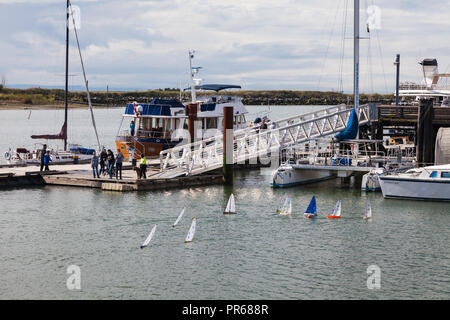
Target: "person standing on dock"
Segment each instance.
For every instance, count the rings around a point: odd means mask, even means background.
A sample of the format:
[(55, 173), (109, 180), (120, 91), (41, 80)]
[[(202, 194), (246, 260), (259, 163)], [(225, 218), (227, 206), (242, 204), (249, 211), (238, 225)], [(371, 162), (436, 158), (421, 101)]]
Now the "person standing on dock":
[(119, 171), (120, 173), (120, 178), (122, 181), (122, 165), (124, 156), (123, 155), (120, 150), (120, 149), (117, 150), (116, 165), (116, 179), (118, 179), (119, 175)]
[(48, 150), (45, 155), (43, 157), (43, 163), (45, 167), (44, 171), (49, 171), (49, 163), (51, 160), (50, 156), (50, 152)]
[(103, 148), (100, 154), (100, 175), (103, 174), (105, 174), (105, 165), (107, 158), (107, 154), (105, 148)]
[(41, 149), (40, 159), (41, 163), (40, 161), (40, 171), (43, 171), (44, 167), (44, 156), (45, 156), (47, 152), (46, 148), (47, 150), (47, 146), (48, 145), (44, 144), (42, 150)]
[(109, 148), (108, 150), (107, 160), (108, 162), (108, 171), (110, 178), (111, 179), (112, 179), (113, 171), (115, 160), (115, 158), (113, 153)]
[(141, 179), (142, 177), (143, 176), (145, 180), (146, 178), (146, 173), (147, 167), (146, 158), (144, 154), (141, 154), (140, 169), (139, 179)]
[(134, 136), (135, 128), (135, 123), (133, 119), (130, 124), (130, 130), (131, 136)]
[(97, 175), (97, 178), (100, 178), (98, 168), (99, 161), (99, 157), (97, 155), (95, 151), (91, 160), (91, 164), (93, 172), (93, 176), (95, 179)]

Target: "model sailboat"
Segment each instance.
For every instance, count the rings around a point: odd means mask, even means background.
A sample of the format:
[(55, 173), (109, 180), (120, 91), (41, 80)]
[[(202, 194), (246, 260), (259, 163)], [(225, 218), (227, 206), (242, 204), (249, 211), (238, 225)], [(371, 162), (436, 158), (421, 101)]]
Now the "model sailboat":
[(142, 249), (146, 247), (149, 243), (153, 237), (155, 233), (157, 225), (155, 225), (151, 230), (149, 234), (143, 243), (140, 247)]
[(368, 199), (366, 203), (366, 208), (364, 217), (362, 218), (365, 220), (371, 219), (372, 217), (372, 211), (371, 207), (370, 202)]
[(225, 211), (224, 210), (223, 214), (234, 214), (236, 213), (235, 202), (234, 196), (235, 195), (231, 194), (228, 201)]
[(292, 213), (292, 205), (291, 200), (289, 197), (286, 199), (287, 203), (286, 204), (282, 209), (280, 213), (280, 215), (288, 215)]
[(317, 216), (317, 209), (316, 200), (315, 196), (313, 196), (305, 213), (303, 214), (307, 216), (307, 218), (311, 218)]
[(338, 219), (341, 217), (341, 200), (338, 200), (334, 207), (332, 212), (331, 214), (327, 216), (327, 218), (331, 218)]
[(188, 233), (185, 239), (185, 243), (188, 243), (193, 241), (194, 236), (196, 228), (196, 219), (195, 216), (192, 220), (192, 223)]
[(283, 197), (278, 207), (276, 212), (278, 213), (276, 214), (280, 214), (285, 206), (286, 206), (288, 197), (286, 193), (283, 196)]
[(183, 207), (182, 211), (181, 212), (177, 218), (173, 225), (173, 227), (175, 227), (181, 219), (184, 214), (186, 207)]

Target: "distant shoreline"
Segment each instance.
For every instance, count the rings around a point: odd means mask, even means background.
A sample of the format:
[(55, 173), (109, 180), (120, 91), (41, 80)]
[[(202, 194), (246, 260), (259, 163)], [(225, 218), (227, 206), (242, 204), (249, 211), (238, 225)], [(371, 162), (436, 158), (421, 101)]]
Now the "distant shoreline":
[[(218, 94), (223, 95), (231, 95), (241, 97), (244, 105), (333, 105), (353, 103), (353, 95), (336, 92), (314, 91), (272, 90), (240, 90), (238, 91), (225, 91)], [(64, 108), (65, 91), (60, 89), (48, 89), (36, 88), (24, 89), (2, 88), (0, 85), (0, 110), (28, 109), (31, 110), (54, 109)], [(147, 103), (156, 98), (161, 99), (180, 99), (180, 90), (167, 88), (166, 89), (129, 92), (95, 91), (90, 92), (92, 106), (95, 108), (112, 108), (123, 107), (128, 103), (135, 101), (139, 103)], [(396, 100), (394, 94), (360, 94), (360, 104), (365, 104), (371, 102), (378, 102), (384, 104), (390, 104)], [(71, 109), (80, 108), (88, 108), (87, 96), (85, 92), (77, 91), (69, 91), (69, 101)], [(190, 92), (186, 91), (181, 94), (181, 101), (190, 101)], [(209, 91), (197, 92), (197, 96), (213, 95), (217, 93)]]

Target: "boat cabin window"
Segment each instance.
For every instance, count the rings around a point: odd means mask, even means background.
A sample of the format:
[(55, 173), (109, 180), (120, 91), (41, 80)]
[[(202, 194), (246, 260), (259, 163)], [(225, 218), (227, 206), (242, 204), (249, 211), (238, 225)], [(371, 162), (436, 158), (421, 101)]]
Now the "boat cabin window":
[(450, 172), (442, 172), (441, 174), (441, 178), (450, 178)]
[(431, 178), (437, 178), (437, 171), (432, 171), (432, 173), (428, 176)]
[(213, 118), (206, 118), (206, 124), (205, 128), (208, 129), (217, 129), (217, 124), (218, 122), (216, 117), (211, 117)]

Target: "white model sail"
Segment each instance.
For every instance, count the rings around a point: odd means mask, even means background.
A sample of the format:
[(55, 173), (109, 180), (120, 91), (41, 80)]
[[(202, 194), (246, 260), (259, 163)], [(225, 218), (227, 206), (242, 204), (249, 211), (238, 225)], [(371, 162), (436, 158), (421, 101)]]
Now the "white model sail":
[(224, 214), (235, 214), (236, 212), (235, 205), (235, 201), (234, 196), (235, 195), (231, 194), (228, 201), (226, 208), (224, 212)]
[(181, 219), (184, 214), (186, 207), (183, 207), (182, 211), (181, 212), (176, 220), (173, 225), (173, 227), (175, 227)]
[(332, 215), (336, 217), (340, 217), (341, 215), (341, 200), (338, 200), (333, 209), (333, 211)]
[(196, 226), (196, 220), (195, 216), (192, 220), (192, 223), (188, 233), (185, 240), (185, 243), (189, 242), (193, 242), (192, 241), (194, 237)]
[(371, 207), (370, 202), (371, 201), (367, 200), (366, 205), (366, 209), (365, 214), (363, 218), (364, 219), (370, 219), (372, 216), (372, 211)]
[(157, 225), (155, 225), (151, 230), (149, 234), (143, 243), (140, 248), (142, 249), (147, 246), (148, 246), (149, 243), (153, 237), (156, 230)]
[(287, 200), (287, 194), (285, 193), (280, 203), (278, 208), (277, 209), (277, 213), (281, 213), (283, 209), (287, 203), (286, 204)]
[(280, 214), (281, 215), (287, 215), (291, 214), (292, 210), (292, 205), (291, 200), (289, 197), (287, 200), (287, 203), (283, 208)]

